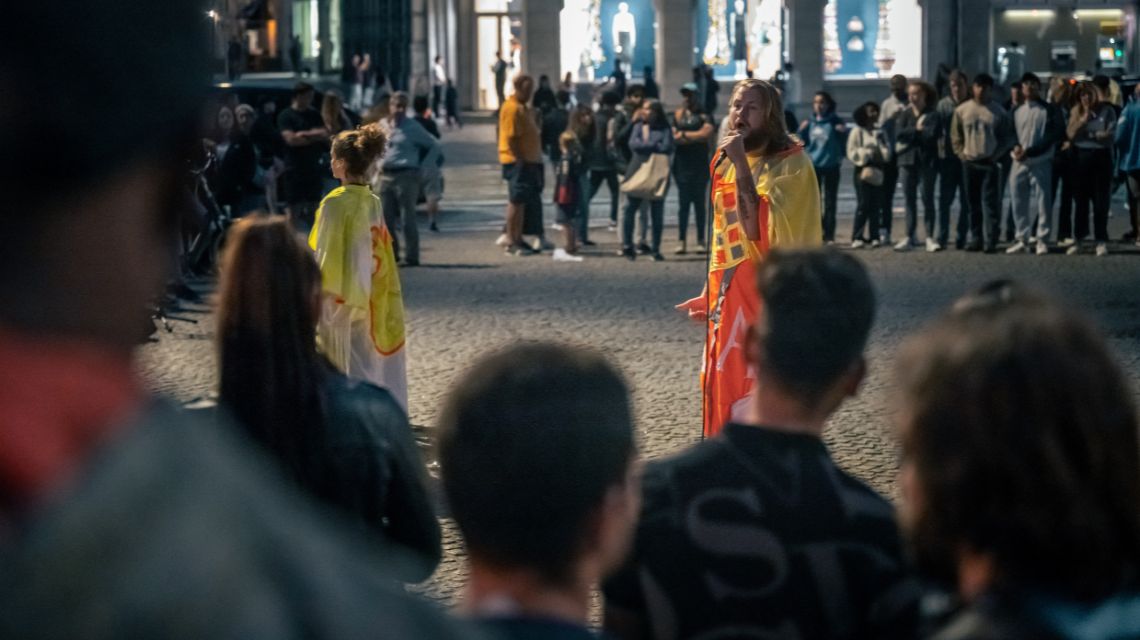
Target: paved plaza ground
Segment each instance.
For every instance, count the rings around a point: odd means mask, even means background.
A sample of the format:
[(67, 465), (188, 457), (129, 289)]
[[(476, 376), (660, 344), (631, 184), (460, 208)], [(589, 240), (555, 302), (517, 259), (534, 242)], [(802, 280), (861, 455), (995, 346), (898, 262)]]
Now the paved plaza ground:
[[(449, 164), (441, 234), (431, 234), (423, 224), (423, 266), (401, 272), (408, 318), (409, 415), (430, 461), (431, 432), (447, 389), (476, 357), (494, 348), (524, 340), (553, 340), (601, 350), (620, 366), (632, 384), (641, 449), (649, 459), (666, 455), (698, 440), (701, 433), (698, 383), (703, 331), (671, 306), (700, 292), (705, 270), (704, 256), (673, 257), (659, 264), (642, 258), (632, 263), (615, 255), (617, 236), (602, 226), (592, 231), (599, 246), (587, 249), (583, 264), (554, 263), (548, 254), (512, 258), (493, 245), (506, 193), (498, 174), (490, 125), (473, 125), (445, 137)], [(897, 450), (891, 434), (891, 360), (900, 341), (966, 291), (994, 278), (1010, 277), (1038, 286), (1092, 316), (1103, 328), (1140, 399), (1140, 250), (1117, 242), (1108, 257), (1078, 256), (984, 255), (954, 251), (897, 253), (886, 249), (858, 251), (872, 274), (880, 296), (880, 309), (871, 339), (869, 375), (858, 398), (846, 404), (831, 422), (824, 438), (841, 465), (879, 490), (894, 497)], [(184, 314), (199, 324), (174, 323), (174, 330), (142, 348), (142, 374), (154, 389), (181, 402), (208, 394), (215, 383), (213, 318), (204, 304)], [(462, 551), (453, 527), (446, 519), (446, 558), (424, 591), (442, 602), (452, 602), (463, 572)], [(849, 185), (840, 203), (840, 230), (849, 234), (854, 205)], [(1122, 204), (1116, 201), (1110, 228), (1115, 239), (1126, 229)], [(676, 228), (666, 228), (666, 251), (675, 244)], [(593, 216), (600, 220), (607, 205), (595, 206)], [(675, 201), (666, 211), (675, 216)]]

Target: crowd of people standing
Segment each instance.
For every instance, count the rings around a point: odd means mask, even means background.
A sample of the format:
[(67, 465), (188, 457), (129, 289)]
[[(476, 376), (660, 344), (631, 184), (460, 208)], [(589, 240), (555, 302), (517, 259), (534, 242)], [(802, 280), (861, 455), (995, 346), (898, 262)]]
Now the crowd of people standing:
[[(982, 72), (972, 79), (960, 70), (951, 70), (940, 84), (944, 95), (929, 82), (894, 75), (887, 98), (855, 106), (849, 123), (828, 91), (814, 94), (809, 117), (797, 123), (792, 110), (786, 110), (787, 130), (797, 135), (812, 159), (822, 200), (823, 242), (835, 243), (841, 171), (850, 162), (856, 203), (849, 247), (857, 249), (885, 246), (900, 252), (920, 248), (932, 253), (952, 248), (968, 251), (1018, 253), (1089, 252), (1102, 257), (1109, 252), (1108, 223), (1111, 193), (1123, 184), (1128, 189), (1131, 230), (1119, 240), (1137, 241), (1140, 153), (1136, 109), (1126, 109), (1117, 83), (1102, 74), (1085, 81), (1055, 76), (1047, 84), (1029, 72), (1009, 86), (1009, 99), (1003, 102), (992, 77)], [(556, 226), (571, 218), (580, 239), (586, 238), (590, 205), (604, 183), (610, 192), (610, 228), (620, 233), (620, 254), (632, 259), (641, 254), (664, 260), (660, 240), (664, 197), (629, 197), (635, 175), (652, 173), (645, 163), (654, 155), (671, 155), (667, 180), (677, 188), (678, 254), (706, 250), (708, 166), (715, 143), (724, 137), (726, 120), (716, 119), (717, 84), (700, 67), (680, 90), (679, 109), (658, 108), (644, 86), (615, 77), (599, 87), (592, 106), (566, 88), (555, 91), (545, 76), (525, 99), (511, 97), (537, 125), (541, 152), (528, 160), (537, 166), (543, 155), (556, 167), (555, 203), (560, 211)], [(535, 253), (548, 245), (539, 231), (531, 244), (505, 234), (499, 242), (515, 254)], [(537, 220), (531, 228), (541, 226), (541, 196), (519, 210)], [(563, 133), (578, 151), (574, 162), (560, 162)], [(899, 193), (904, 212), (903, 238), (894, 230), (894, 206)], [(509, 141), (499, 137), (501, 161), (507, 166)], [(668, 128), (672, 141), (643, 142)], [(695, 216), (695, 238), (689, 238), (690, 211)], [(581, 241), (568, 249), (592, 245)]]
[[(930, 253), (949, 248), (952, 237), (956, 249), (993, 253), (1004, 240), (1006, 253), (1048, 254), (1054, 246), (1071, 255), (1085, 251), (1106, 256), (1109, 247), (1108, 222), (1112, 189), (1124, 181), (1128, 186), (1131, 229), (1121, 240), (1137, 240), (1137, 184), (1126, 182), (1137, 166), (1136, 111), (1132, 106), (1122, 111), (1123, 100), (1113, 80), (1100, 74), (1087, 81), (1053, 77), (1046, 88), (1036, 74), (1026, 73), (1010, 86), (1008, 101), (1000, 102), (991, 76), (982, 72), (971, 80), (962, 70), (952, 70), (947, 77), (947, 95), (939, 97), (931, 84), (897, 75), (890, 80), (890, 95), (880, 103), (870, 101), (855, 108), (850, 128), (836, 114), (835, 103), (825, 91), (815, 94), (812, 118), (801, 125), (800, 135), (813, 157), (824, 198), (824, 241), (834, 242), (834, 201), (838, 185), (839, 149), (846, 145), (846, 158), (853, 164), (856, 211), (851, 248), (890, 246), (900, 252), (923, 246)], [(892, 241), (895, 189), (902, 184), (906, 237)], [(951, 236), (951, 210), (957, 199), (959, 214)], [(920, 244), (919, 207), (921, 203), (924, 238)]]

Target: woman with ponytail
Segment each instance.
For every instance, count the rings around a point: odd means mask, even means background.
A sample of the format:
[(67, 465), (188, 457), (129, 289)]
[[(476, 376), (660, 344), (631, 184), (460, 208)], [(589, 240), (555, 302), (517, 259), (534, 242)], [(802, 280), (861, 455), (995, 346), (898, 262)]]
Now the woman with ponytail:
[(406, 411), (407, 405), (406, 371), (404, 347), (404, 310), (391, 233), (385, 224), (379, 199), (372, 193), (365, 176), (373, 162), (383, 153), (386, 140), (378, 125), (370, 125), (342, 132), (333, 139), (331, 147), (331, 171), (342, 185), (329, 193), (321, 203), (309, 240), (320, 268), (322, 288), (318, 341), (321, 350), (335, 366), (351, 378), (367, 381), (387, 389)]
[(410, 583), (428, 578), (441, 557), (440, 529), (426, 490), (424, 471), (406, 417), (390, 393), (370, 384), (351, 381), (318, 352), (315, 333), (322, 306), (321, 272), (285, 217), (244, 218), (231, 229), (222, 271), (218, 317), (219, 402), (251, 438), (275, 458), (284, 472), (308, 493), (357, 525), (364, 532), (391, 544), (390, 563), (393, 577)]

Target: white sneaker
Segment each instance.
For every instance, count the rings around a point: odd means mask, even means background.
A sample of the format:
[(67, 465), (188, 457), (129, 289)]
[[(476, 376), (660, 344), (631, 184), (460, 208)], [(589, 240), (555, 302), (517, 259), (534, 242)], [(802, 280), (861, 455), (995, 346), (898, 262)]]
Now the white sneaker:
[(1029, 246), (1024, 242), (1019, 240), (1005, 250), (1005, 254), (1029, 253)]
[(582, 262), (583, 258), (580, 256), (575, 256), (567, 252), (561, 248), (557, 248), (553, 251), (552, 258), (554, 262)]
[(893, 250), (900, 252), (905, 252), (911, 250), (911, 243), (909, 239), (903, 239), (894, 245)]
[(1066, 255), (1077, 255), (1080, 250), (1080, 243), (1074, 243), (1069, 246), (1066, 251)]
[(1057, 246), (1060, 248), (1068, 248), (1074, 246), (1076, 243), (1075, 239), (1071, 238), (1065, 238), (1058, 241)]
[(534, 239), (531, 244), (532, 248), (537, 252), (544, 250), (549, 250), (554, 248), (554, 246), (551, 242), (540, 236)]
[(551, 224), (551, 229), (557, 231), (561, 231), (563, 228), (562, 224), (558, 223), (559, 222), (555, 222)]
[(503, 232), (494, 243), (498, 246), (507, 246), (510, 244), (510, 240), (507, 234)]
[(942, 250), (942, 246), (936, 241), (932, 238), (926, 238), (925, 243), (925, 247), (926, 251), (930, 253), (937, 252)]
[(859, 249), (863, 248), (866, 244), (864, 240), (860, 239), (855, 239), (857, 240), (852, 241), (850, 245), (850, 249)]
[(1108, 255), (1108, 248), (1106, 243), (1102, 242), (1097, 244), (1095, 250), (1095, 256), (1104, 256)]
[(1049, 248), (1046, 242), (1042, 241), (1037, 241), (1035, 251), (1036, 255), (1047, 255), (1049, 252)]
[(877, 248), (880, 246), (881, 242), (877, 239), (872, 239), (874, 240), (871, 240), (869, 245), (871, 249)]

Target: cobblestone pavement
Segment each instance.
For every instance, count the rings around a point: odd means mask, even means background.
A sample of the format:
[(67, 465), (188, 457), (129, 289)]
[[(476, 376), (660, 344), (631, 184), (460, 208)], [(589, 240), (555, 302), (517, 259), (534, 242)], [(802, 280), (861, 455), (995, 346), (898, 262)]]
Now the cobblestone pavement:
[[(410, 417), (422, 442), (429, 443), (442, 399), (451, 384), (477, 356), (499, 346), (525, 340), (558, 340), (601, 350), (623, 369), (632, 385), (642, 452), (650, 458), (666, 455), (698, 440), (700, 433), (698, 374), (702, 345), (702, 330), (673, 310), (672, 305), (700, 292), (705, 264), (702, 256), (669, 256), (661, 264), (642, 259), (632, 263), (613, 255), (618, 246), (615, 234), (600, 228), (593, 233), (598, 243), (580, 264), (553, 263), (548, 254), (519, 258), (507, 256), (492, 244), (497, 234), (479, 212), (449, 203), (441, 234), (425, 234), (422, 267), (401, 272), (408, 315), (408, 364)], [(885, 249), (858, 252), (872, 273), (880, 295), (880, 309), (869, 348), (870, 372), (859, 397), (847, 403), (831, 421), (825, 437), (839, 463), (877, 489), (893, 496), (897, 449), (890, 431), (891, 399), (890, 363), (898, 342), (965, 291), (996, 277), (1011, 277), (1039, 286), (1073, 307), (1086, 311), (1102, 326), (1140, 397), (1140, 251), (1117, 243), (1111, 256), (985, 256), (960, 252), (899, 254)], [(213, 318), (205, 304), (181, 314), (199, 324), (174, 322), (174, 331), (141, 348), (141, 372), (155, 390), (182, 401), (207, 394), (214, 384)], [(435, 576), (422, 588), (427, 595), (444, 602), (452, 601), (464, 570), (460, 544), (450, 521), (444, 518), (446, 557)], [(483, 199), (489, 213), (494, 196), (490, 172), (474, 167), (468, 177), (460, 166), (450, 169), (449, 193), (458, 194), (460, 184), (483, 182), (469, 200)], [(1125, 223), (1119, 212), (1111, 227), (1114, 238), (1124, 231)], [(841, 204), (841, 215), (850, 215), (851, 204)], [(665, 238), (675, 238), (676, 229), (669, 227)]]

